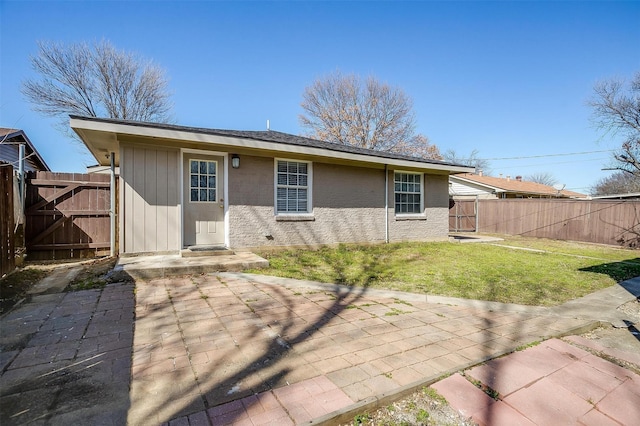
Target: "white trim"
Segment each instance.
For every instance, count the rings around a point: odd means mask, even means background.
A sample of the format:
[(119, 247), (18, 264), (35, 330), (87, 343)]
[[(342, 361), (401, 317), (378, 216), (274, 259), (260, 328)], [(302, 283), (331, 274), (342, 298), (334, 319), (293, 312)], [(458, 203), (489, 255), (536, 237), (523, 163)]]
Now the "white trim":
[[(313, 216), (313, 162), (305, 160), (293, 159), (276, 157), (274, 160), (274, 215), (277, 216), (281, 215), (290, 216), (304, 215), (309, 216)], [(278, 174), (278, 173), (278, 161), (294, 162), (299, 163), (307, 163), (307, 212), (278, 212), (277, 205)]]
[(180, 247), (177, 249), (182, 250), (185, 246), (184, 239), (185, 235), (184, 228), (184, 210), (185, 206), (184, 199), (184, 154), (185, 156), (184, 150), (181, 149), (178, 156), (179, 176), (179, 196), (180, 208), (179, 217), (180, 223), (179, 230), (180, 234), (178, 239), (180, 242)]
[(229, 166), (229, 154), (225, 153), (223, 156), (223, 160), (224, 168), (223, 173), (224, 177), (223, 186), (223, 207), (224, 205), (223, 211), (224, 217), (223, 221), (224, 225), (224, 237), (225, 245), (228, 249), (230, 246), (230, 228), (229, 205), (229, 172), (228, 174)]
[[(430, 163), (372, 156), (373, 155), (351, 153), (314, 147), (293, 145), (245, 138), (215, 135), (176, 129), (162, 129), (153, 127), (114, 123), (109, 123), (78, 118), (71, 118), (70, 125), (74, 130), (82, 132), (82, 130), (116, 133), (137, 136), (144, 136), (156, 138), (171, 139), (182, 141), (219, 145), (231, 151), (236, 151), (240, 148), (266, 150), (286, 154), (296, 154), (353, 161), (371, 164), (385, 165), (418, 169), (446, 171), (457, 173), (469, 173), (475, 171), (472, 167)], [(82, 138), (87, 144), (86, 138)]]
[(389, 231), (389, 190), (388, 186), (389, 181), (388, 177), (389, 171), (386, 164), (384, 169), (385, 173), (385, 243), (389, 243), (390, 238)]
[[(426, 218), (425, 203), (425, 194), (424, 177), (424, 173), (420, 172), (409, 171), (403, 170), (394, 170), (394, 180), (393, 178), (394, 196), (393, 200), (394, 202), (394, 216), (404, 218)], [(395, 188), (395, 176), (398, 174), (405, 174), (420, 175), (420, 213), (400, 213), (396, 212), (396, 207), (395, 197), (396, 193)]]

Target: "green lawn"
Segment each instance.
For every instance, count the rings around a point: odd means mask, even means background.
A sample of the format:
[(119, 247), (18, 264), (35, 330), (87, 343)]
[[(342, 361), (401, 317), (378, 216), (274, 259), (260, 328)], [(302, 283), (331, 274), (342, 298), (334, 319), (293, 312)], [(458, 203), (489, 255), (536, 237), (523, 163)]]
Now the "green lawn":
[[(640, 276), (640, 251), (626, 250), (603, 246), (521, 238), (515, 237), (496, 244), (477, 243), (465, 244), (442, 242), (385, 244), (369, 246), (350, 245), (314, 250), (290, 250), (273, 253), (258, 253), (270, 261), (271, 267), (251, 272), (269, 275), (375, 288), (521, 304), (549, 306), (559, 304), (636, 276)], [(512, 248), (517, 247), (547, 251), (541, 252)]]

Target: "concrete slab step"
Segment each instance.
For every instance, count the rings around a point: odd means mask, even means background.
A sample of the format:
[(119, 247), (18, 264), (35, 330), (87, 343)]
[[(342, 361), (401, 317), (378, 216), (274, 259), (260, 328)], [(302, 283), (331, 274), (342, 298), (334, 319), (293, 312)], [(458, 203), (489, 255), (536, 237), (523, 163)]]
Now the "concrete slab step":
[(247, 252), (237, 252), (239, 253), (209, 256), (183, 257), (179, 255), (164, 255), (129, 257), (121, 257), (112, 272), (112, 279), (116, 280), (137, 279), (148, 279), (195, 274), (202, 274), (216, 272), (238, 272), (242, 270), (268, 267), (269, 261), (253, 253)]
[(200, 248), (196, 249), (192, 248), (188, 248), (180, 251), (181, 257), (202, 257), (221, 256), (225, 256), (234, 255), (235, 252), (226, 248), (207, 248), (209, 249)]

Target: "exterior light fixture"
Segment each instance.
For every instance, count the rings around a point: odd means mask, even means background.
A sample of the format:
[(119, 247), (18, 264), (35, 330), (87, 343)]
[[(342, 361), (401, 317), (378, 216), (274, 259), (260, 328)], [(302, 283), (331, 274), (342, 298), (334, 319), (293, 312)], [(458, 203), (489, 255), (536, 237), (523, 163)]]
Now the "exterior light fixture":
[(233, 154), (231, 160), (232, 167), (235, 169), (238, 169), (240, 165), (240, 159), (238, 155), (237, 154)]

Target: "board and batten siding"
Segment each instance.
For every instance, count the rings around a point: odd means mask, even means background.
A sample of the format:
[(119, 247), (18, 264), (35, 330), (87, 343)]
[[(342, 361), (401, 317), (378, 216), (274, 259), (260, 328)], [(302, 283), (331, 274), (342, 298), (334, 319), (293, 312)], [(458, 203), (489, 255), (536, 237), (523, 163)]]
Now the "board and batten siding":
[(180, 196), (180, 151), (155, 147), (121, 144), (121, 197), (122, 203), (120, 211), (121, 247), (122, 253), (173, 252), (181, 249)]

